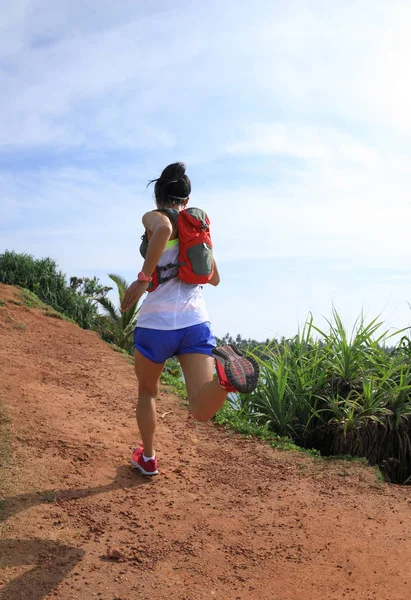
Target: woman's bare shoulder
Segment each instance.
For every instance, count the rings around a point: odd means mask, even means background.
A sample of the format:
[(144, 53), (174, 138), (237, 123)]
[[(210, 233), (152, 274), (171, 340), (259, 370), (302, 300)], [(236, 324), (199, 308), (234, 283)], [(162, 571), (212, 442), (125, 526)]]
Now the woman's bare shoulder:
[(151, 231), (160, 226), (165, 226), (172, 229), (172, 226), (169, 218), (164, 214), (155, 210), (147, 212), (143, 215), (142, 220), (143, 224), (145, 228)]

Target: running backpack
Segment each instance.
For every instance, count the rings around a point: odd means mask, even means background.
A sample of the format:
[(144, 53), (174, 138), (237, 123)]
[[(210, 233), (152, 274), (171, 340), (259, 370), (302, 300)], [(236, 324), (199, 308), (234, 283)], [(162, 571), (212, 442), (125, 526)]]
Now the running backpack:
[[(210, 222), (208, 216), (203, 210), (192, 207), (179, 212), (173, 209), (158, 209), (158, 211), (166, 214), (177, 229), (179, 244), (179, 250), (178, 263), (161, 266), (157, 266), (152, 276), (152, 281), (149, 285), (148, 292), (152, 292), (161, 284), (175, 277), (188, 284), (204, 284), (210, 281), (214, 272), (214, 260), (209, 226)], [(142, 237), (142, 242), (140, 248), (141, 255), (145, 258), (148, 245), (147, 230)], [(165, 272), (172, 270), (166, 277)]]

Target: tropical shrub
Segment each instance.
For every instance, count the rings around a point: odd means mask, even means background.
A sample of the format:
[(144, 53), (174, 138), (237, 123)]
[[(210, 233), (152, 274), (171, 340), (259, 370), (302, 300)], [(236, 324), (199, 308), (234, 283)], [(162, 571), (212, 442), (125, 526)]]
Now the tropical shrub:
[(58, 269), (56, 261), (49, 258), (37, 259), (27, 254), (20, 254), (10, 251), (0, 254), (0, 282), (25, 288), (36, 294), (41, 300), (72, 319), (85, 329), (91, 329), (94, 325), (97, 314), (97, 309), (88, 299), (78, 294), (67, 285), (65, 275)]
[(381, 466), (387, 478), (402, 483), (411, 476), (411, 344), (407, 336), (391, 349), (385, 344), (392, 336), (400, 333), (381, 332), (382, 323), (375, 319), (367, 323), (362, 314), (357, 320), (349, 336), (338, 313), (334, 310), (327, 332), (314, 325), (311, 315), (302, 331), (292, 339), (279, 342), (273, 341), (262, 350), (254, 348), (251, 352), (260, 365), (261, 375), (258, 387), (250, 396), (238, 396), (237, 402), (246, 420), (268, 428), (279, 436), (288, 436), (295, 442), (307, 448), (316, 448), (326, 455), (347, 455), (366, 457), (371, 464)]
[(129, 286), (126, 280), (119, 275), (113, 274), (109, 274), (109, 278), (114, 282), (117, 288), (119, 298), (118, 307), (108, 298), (104, 296), (96, 298), (97, 303), (103, 308), (104, 314), (98, 318), (99, 323), (98, 328), (100, 335), (107, 341), (131, 353), (133, 349), (133, 335), (140, 307), (136, 304), (126, 312), (122, 312), (120, 308), (125, 292)]

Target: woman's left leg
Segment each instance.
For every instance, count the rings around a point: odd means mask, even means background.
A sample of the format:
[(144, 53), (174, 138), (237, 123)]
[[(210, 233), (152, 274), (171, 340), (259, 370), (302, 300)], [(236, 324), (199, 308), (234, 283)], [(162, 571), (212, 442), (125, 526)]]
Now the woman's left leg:
[(214, 358), (205, 354), (187, 353), (178, 356), (179, 361), (182, 368), (185, 380), (189, 404), (192, 413), (195, 419), (201, 421), (207, 421), (219, 410), (224, 403), (228, 394), (227, 390), (221, 386), (217, 378), (213, 378), (214, 364)]

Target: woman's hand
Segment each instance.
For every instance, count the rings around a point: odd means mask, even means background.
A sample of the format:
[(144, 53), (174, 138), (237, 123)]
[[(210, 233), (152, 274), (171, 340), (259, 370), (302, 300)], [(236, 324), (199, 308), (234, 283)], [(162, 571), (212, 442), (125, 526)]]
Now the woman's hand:
[(135, 280), (129, 287), (126, 291), (124, 295), (123, 300), (121, 304), (121, 311), (125, 312), (130, 309), (139, 301), (143, 294), (147, 291), (150, 282)]

